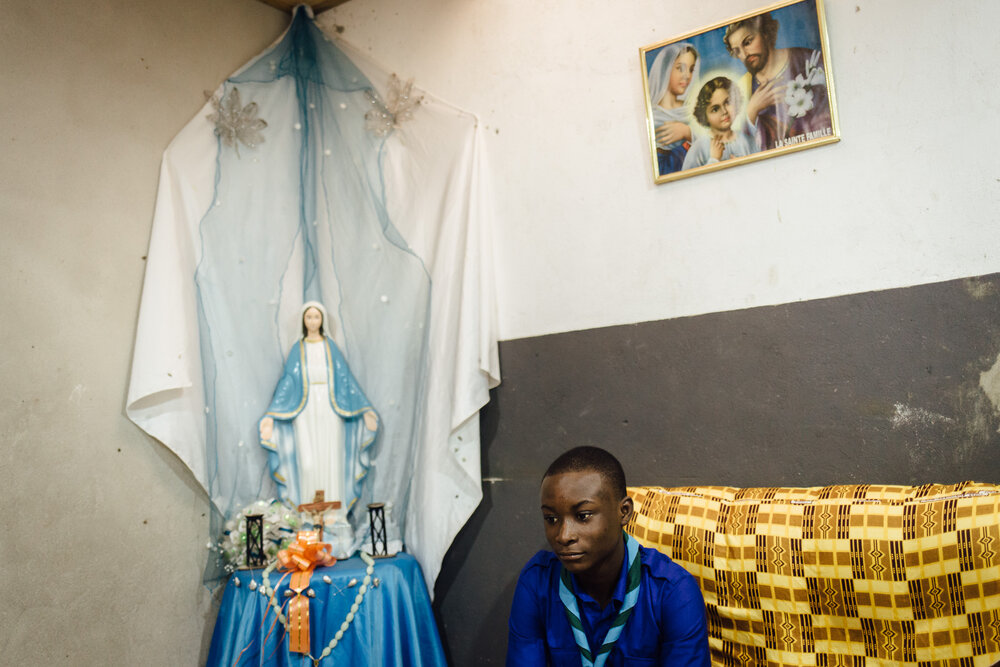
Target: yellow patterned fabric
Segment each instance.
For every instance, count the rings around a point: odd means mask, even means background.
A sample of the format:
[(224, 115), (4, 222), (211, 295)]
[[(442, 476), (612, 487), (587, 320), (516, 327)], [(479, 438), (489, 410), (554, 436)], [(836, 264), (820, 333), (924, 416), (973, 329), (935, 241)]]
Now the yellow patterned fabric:
[(857, 485), (804, 488), (630, 487), (637, 509), (626, 530), (645, 546), (657, 548), (683, 566), (698, 580), (705, 598), (713, 666), (930, 666), (989, 667), (1000, 662), (1000, 486), (968, 482), (955, 485), (895, 486)]

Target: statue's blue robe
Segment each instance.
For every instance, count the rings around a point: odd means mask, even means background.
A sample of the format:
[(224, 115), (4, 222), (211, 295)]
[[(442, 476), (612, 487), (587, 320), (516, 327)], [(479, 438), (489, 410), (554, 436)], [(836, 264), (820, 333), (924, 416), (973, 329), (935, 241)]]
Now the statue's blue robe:
[(345, 507), (350, 511), (360, 495), (362, 483), (370, 468), (370, 457), (368, 451), (378, 432), (366, 429), (362, 415), (373, 408), (352, 373), (336, 343), (326, 336), (325, 345), (327, 363), (328, 395), (324, 396), (315, 391), (311, 394), (304, 347), (301, 340), (296, 342), (289, 353), (283, 372), (265, 416), (275, 420), (270, 440), (261, 439), (261, 445), (267, 450), (270, 473), (278, 488), (280, 496), (295, 504), (311, 502), (312, 498), (300, 498), (295, 436), (293, 422), (305, 407), (308, 400), (328, 400), (332, 408), (344, 421), (345, 440), (344, 444), (345, 462), (344, 471)]

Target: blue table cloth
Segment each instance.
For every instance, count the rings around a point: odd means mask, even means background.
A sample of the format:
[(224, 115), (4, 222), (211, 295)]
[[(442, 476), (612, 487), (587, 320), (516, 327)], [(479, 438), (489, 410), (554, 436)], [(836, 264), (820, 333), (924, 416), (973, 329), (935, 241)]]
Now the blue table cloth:
[[(392, 558), (375, 560), (373, 579), (380, 579), (379, 585), (370, 587), (353, 621), (329, 656), (318, 663), (322, 666), (351, 665), (446, 666), (445, 659), (420, 566), (412, 556), (401, 552)], [(289, 653), (286, 633), (260, 590), (263, 570), (242, 570), (235, 573), (227, 585), (214, 630), (207, 665), (225, 667), (256, 665), (271, 667), (312, 667), (312, 662), (306, 655)], [(341, 627), (365, 576), (366, 565), (359, 557), (355, 557), (328, 567), (316, 568), (309, 585), (317, 595), (309, 600), (311, 655), (318, 657)], [(268, 576), (276, 591), (276, 598), (286, 610), (289, 577), (276, 570)], [(257, 590), (250, 590), (250, 581), (256, 582)], [(349, 587), (351, 579), (357, 579), (357, 585)], [(324, 575), (330, 577), (332, 584), (324, 582)]]

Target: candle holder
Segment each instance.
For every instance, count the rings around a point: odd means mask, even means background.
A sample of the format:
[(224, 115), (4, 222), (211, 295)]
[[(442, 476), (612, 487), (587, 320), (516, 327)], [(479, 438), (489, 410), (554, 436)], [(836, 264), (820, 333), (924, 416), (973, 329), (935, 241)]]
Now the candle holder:
[(263, 514), (254, 514), (245, 516), (246, 522), (246, 562), (249, 567), (263, 567), (266, 562), (263, 545)]
[(384, 558), (389, 556), (387, 547), (387, 543), (385, 522), (384, 503), (373, 503), (368, 505), (372, 548), (371, 554), (373, 557)]

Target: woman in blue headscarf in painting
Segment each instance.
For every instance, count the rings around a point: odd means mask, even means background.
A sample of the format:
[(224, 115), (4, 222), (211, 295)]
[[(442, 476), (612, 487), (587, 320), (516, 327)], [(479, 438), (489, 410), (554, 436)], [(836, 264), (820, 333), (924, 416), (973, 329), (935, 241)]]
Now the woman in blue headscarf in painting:
[(269, 468), (281, 496), (296, 504), (312, 502), (316, 491), (322, 489), (327, 501), (342, 501), (344, 512), (349, 511), (360, 495), (361, 485), (370, 465), (368, 449), (377, 435), (378, 421), (375, 411), (359, 386), (337, 344), (331, 339), (326, 311), (319, 302), (308, 302), (302, 306), (302, 338), (295, 343), (289, 354), (269, 408), (259, 424), (260, 443), (268, 452)]
[(699, 67), (699, 55), (690, 43), (682, 42), (663, 47), (655, 57), (648, 73), (649, 90), (656, 141), (656, 150), (659, 176), (680, 171), (692, 138), (690, 125), (692, 121), (690, 105), (686, 104), (687, 91), (692, 81), (696, 80)]

